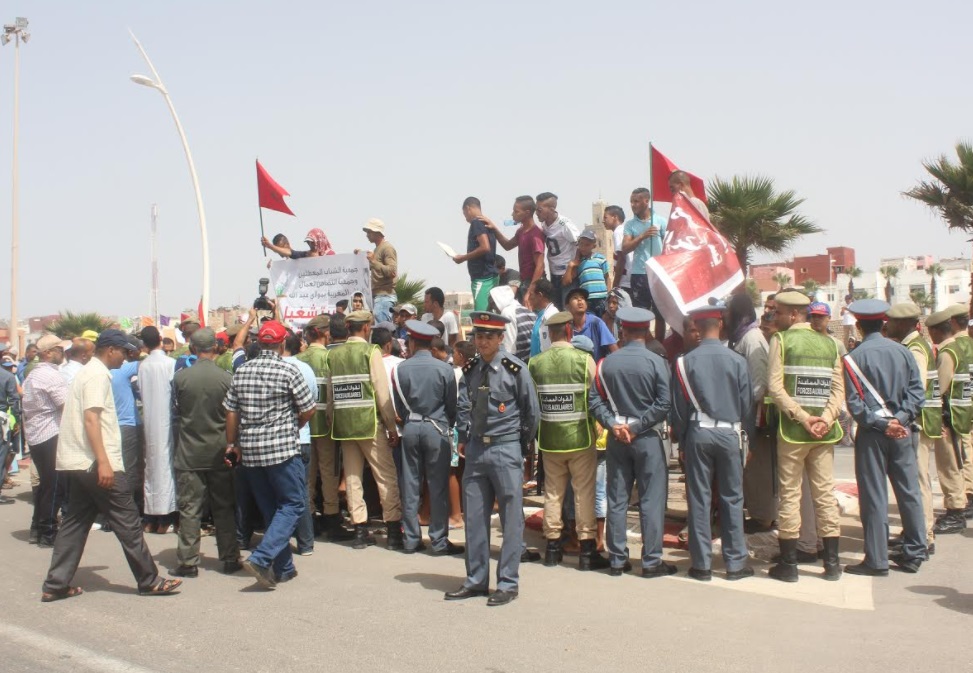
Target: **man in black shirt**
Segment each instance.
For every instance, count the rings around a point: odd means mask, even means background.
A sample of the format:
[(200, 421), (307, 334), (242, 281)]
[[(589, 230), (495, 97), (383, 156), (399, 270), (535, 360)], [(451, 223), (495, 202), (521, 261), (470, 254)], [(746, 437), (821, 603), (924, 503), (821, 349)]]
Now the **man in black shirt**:
[(493, 230), (489, 229), (482, 218), (480, 199), (471, 196), (464, 199), (462, 212), (469, 225), (467, 248), (467, 253), (455, 255), (453, 259), (456, 264), (466, 263), (471, 280), (471, 290), (473, 295), (475, 311), (487, 311), (490, 290), (497, 286), (499, 281), (496, 263), (496, 236)]

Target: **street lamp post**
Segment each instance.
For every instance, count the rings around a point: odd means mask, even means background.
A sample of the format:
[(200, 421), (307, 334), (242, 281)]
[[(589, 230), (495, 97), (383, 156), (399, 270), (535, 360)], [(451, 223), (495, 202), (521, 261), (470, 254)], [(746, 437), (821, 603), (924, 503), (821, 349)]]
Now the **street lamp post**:
[(19, 169), (18, 160), (19, 138), (19, 68), (20, 60), (19, 51), (20, 43), (29, 41), (30, 34), (27, 30), (28, 20), (18, 16), (13, 24), (4, 25), (0, 38), (0, 43), (4, 46), (10, 42), (14, 41), (14, 55), (13, 135), (12, 152), (12, 196), (11, 263), (11, 300), (9, 333), (12, 346), (17, 349), (18, 354), (24, 352), (20, 345), (17, 314), (18, 304), (17, 300), (19, 259)]
[(203, 278), (202, 283), (202, 311), (204, 320), (208, 320), (210, 281), (208, 240), (205, 214), (201, 192), (197, 175), (186, 136), (170, 97), (157, 71), (151, 62), (145, 50), (135, 36), (129, 32), (137, 48), (146, 62), (152, 74), (153, 78), (142, 75), (132, 75), (130, 79), (135, 83), (155, 89), (161, 93), (171, 113), (181, 140), (186, 157), (195, 194), (201, 235), (202, 261)]

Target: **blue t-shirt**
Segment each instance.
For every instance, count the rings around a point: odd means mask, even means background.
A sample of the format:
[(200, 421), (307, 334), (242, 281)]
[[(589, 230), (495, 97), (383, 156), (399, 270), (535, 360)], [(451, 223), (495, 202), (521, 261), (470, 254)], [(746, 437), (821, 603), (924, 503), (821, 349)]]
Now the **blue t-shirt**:
[(588, 337), (592, 342), (594, 346), (594, 357), (596, 361), (608, 355), (608, 346), (618, 343), (616, 339), (601, 318), (586, 312), (584, 326), (579, 331), (572, 322), (572, 335)]
[(478, 237), (482, 234), (487, 235), (490, 249), (488, 253), (467, 262), (467, 267), (471, 280), (489, 278), (497, 275), (497, 270), (495, 265), (496, 243), (496, 236), (494, 231), (488, 228), (482, 220), (474, 219), (469, 226), (468, 234), (467, 253), (471, 252), (479, 248)]
[[(318, 398), (319, 389), (314, 371), (309, 365), (293, 356), (283, 357), (284, 361), (294, 364), (299, 369), (310, 389), (316, 402)], [(310, 423), (305, 423), (299, 430), (299, 440), (300, 444), (311, 444)]]
[[(647, 260), (661, 253), (662, 245), (666, 232), (666, 220), (658, 215), (653, 215), (651, 224), (658, 228), (659, 233), (655, 236), (642, 241), (634, 251), (633, 267), (631, 271), (631, 275), (642, 275), (646, 274), (645, 264)], [(637, 237), (651, 226), (649, 220), (642, 220), (635, 217), (625, 222), (623, 231), (625, 236)]]
[(131, 379), (137, 375), (139, 362), (125, 362), (120, 368), (111, 370), (112, 390), (119, 426), (136, 426), (140, 424), (140, 420), (136, 407), (135, 394)]

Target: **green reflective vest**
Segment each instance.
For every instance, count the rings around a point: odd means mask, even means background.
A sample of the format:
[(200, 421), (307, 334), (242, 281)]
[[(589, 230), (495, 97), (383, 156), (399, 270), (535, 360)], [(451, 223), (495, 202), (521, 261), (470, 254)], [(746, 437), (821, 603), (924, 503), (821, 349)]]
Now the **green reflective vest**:
[(232, 374), (233, 372), (232, 360), (233, 352), (229, 350), (219, 355), (216, 359), (215, 364), (222, 369)]
[(306, 350), (296, 356), (301, 361), (309, 365), (315, 374), (318, 390), (318, 400), (316, 404), (316, 412), (310, 421), (310, 431), (311, 437), (327, 437), (330, 432), (327, 420), (326, 410), (327, 406), (327, 387), (329, 372), (329, 351), (324, 347), (318, 344), (311, 344)]
[(590, 384), (588, 377), (588, 363), (590, 356), (579, 349), (556, 347), (548, 350), (530, 359), (528, 369), (534, 380), (538, 396), (540, 409), (540, 421), (538, 433), (538, 449), (548, 452), (572, 452), (589, 448), (595, 440), (592, 422), (588, 413), (588, 392)]
[[(811, 416), (821, 416), (829, 400), (834, 367), (838, 354), (836, 342), (829, 336), (822, 335), (810, 329), (792, 329), (777, 333), (774, 337), (780, 339), (783, 362), (783, 381), (785, 392)], [(781, 412), (779, 426), (779, 432), (782, 439), (793, 444), (834, 444), (844, 436), (840, 426), (835, 420), (828, 433), (821, 439), (815, 438), (806, 431), (802, 424)]]
[(327, 385), (332, 389), (333, 412), (331, 435), (334, 440), (362, 440), (375, 438), (377, 429), (377, 412), (374, 387), (371, 382), (370, 371), (371, 352), (378, 347), (367, 343), (355, 341), (348, 341), (328, 353), (328, 364), (331, 376)]
[(940, 388), (938, 371), (935, 358), (930, 344), (918, 332), (913, 339), (902, 342), (911, 351), (924, 354), (927, 362), (926, 375), (925, 398), (919, 419), (920, 424), (923, 434), (931, 438), (938, 438), (942, 436), (943, 419), (942, 414), (942, 400)]
[(941, 358), (945, 353), (952, 358), (954, 365), (954, 373), (951, 386), (948, 394), (950, 413), (950, 417), (952, 428), (961, 434), (969, 434), (973, 425), (973, 413), (973, 401), (971, 393), (971, 370), (973, 370), (973, 341), (967, 335), (961, 335), (956, 337), (954, 341), (940, 349)]

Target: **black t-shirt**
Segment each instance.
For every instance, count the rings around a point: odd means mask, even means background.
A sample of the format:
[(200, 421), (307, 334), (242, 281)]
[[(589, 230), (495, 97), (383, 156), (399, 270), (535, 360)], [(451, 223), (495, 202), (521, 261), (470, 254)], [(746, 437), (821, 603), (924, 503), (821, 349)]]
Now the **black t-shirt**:
[(471, 279), (482, 279), (496, 276), (497, 272), (495, 264), (496, 242), (496, 237), (494, 232), (486, 226), (482, 220), (475, 219), (469, 224), (467, 254), (479, 248), (478, 237), (482, 234), (486, 234), (489, 242), (490, 251), (486, 254), (467, 262), (468, 270)]

